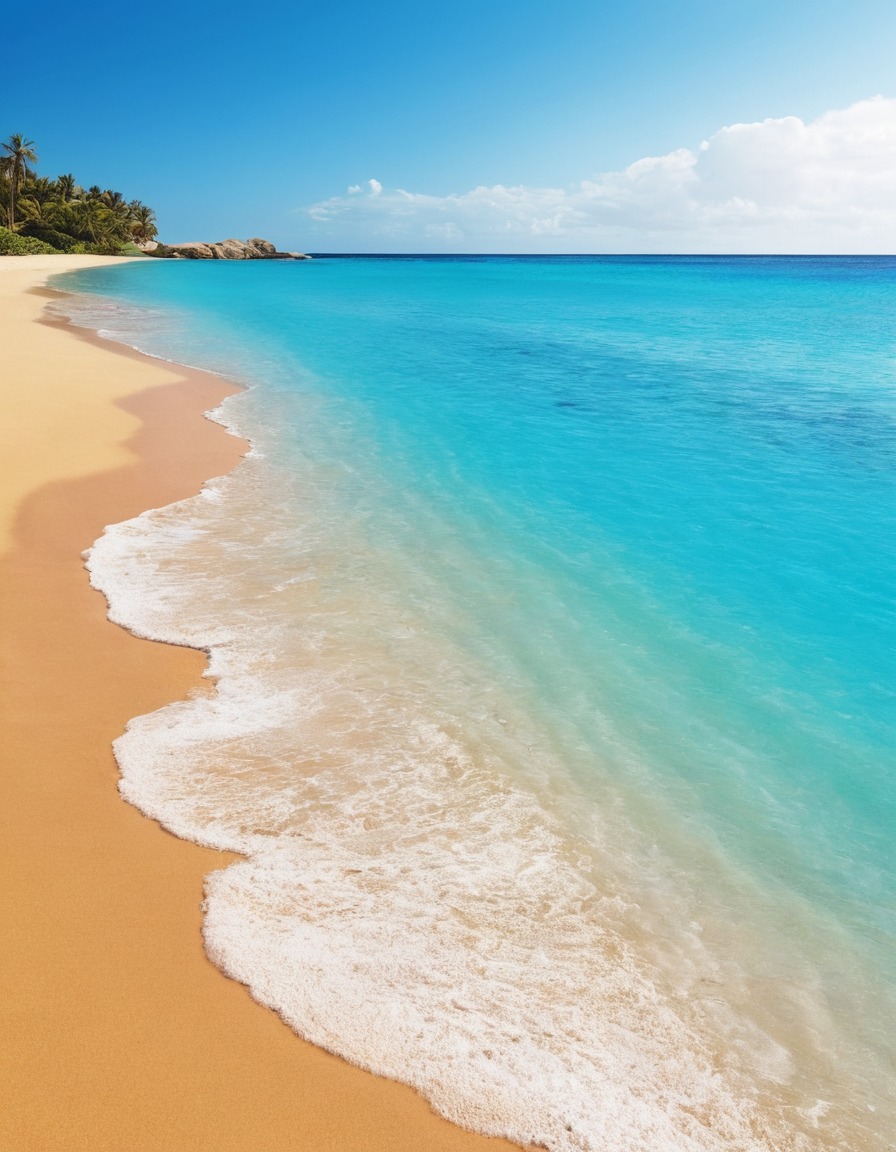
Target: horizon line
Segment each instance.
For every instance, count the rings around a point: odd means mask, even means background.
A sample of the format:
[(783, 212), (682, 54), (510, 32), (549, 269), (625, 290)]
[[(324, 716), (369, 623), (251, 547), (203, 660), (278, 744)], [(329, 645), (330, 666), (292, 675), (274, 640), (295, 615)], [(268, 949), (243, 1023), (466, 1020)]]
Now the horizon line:
[(318, 251), (308, 250), (307, 255), (319, 258), (327, 257), (340, 258), (352, 257), (371, 258), (529, 258), (576, 259), (584, 258), (607, 259), (629, 258), (680, 259), (867, 259), (896, 258), (896, 252), (858, 253), (775, 253), (771, 252), (741, 253), (714, 252), (710, 253), (665, 253), (645, 252), (601, 253), (583, 252), (575, 253), (555, 252), (440, 252), (422, 251), (393, 252), (385, 251), (369, 252), (322, 250)]

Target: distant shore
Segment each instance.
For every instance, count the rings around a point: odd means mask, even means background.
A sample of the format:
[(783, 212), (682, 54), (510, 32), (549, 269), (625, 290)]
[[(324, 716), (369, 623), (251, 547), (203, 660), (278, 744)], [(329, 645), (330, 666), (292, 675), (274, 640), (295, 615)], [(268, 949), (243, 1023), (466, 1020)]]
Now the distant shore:
[(89, 586), (80, 555), (108, 524), (190, 495), (208, 478), (233, 468), (245, 446), (201, 415), (235, 389), (215, 376), (166, 365), (60, 323), (42, 322), (47, 275), (117, 261), (114, 257), (0, 257), (0, 329), (5, 370), (0, 390), (0, 478), (4, 767), (2, 913), (7, 941), (0, 967), (4, 990), (2, 1013), (4, 1104), (0, 1118), (0, 1148), (46, 1152), (202, 1152), (337, 1152), (497, 1152), (512, 1145), (466, 1133), (438, 1117), (412, 1090), (361, 1071), (302, 1041), (207, 961), (200, 937), (203, 877), (232, 858), (178, 840), (119, 799), (111, 743), (130, 718), (194, 691), (207, 691), (202, 653), (136, 639), (107, 620), (104, 599)]

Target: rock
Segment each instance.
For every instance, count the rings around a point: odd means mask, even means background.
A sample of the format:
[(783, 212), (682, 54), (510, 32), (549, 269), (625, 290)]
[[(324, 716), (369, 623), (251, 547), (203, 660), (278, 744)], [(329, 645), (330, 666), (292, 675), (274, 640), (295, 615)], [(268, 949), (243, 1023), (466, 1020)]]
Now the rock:
[(186, 259), (214, 259), (215, 255), (210, 245), (198, 242), (189, 242), (187, 243), (167, 246), (169, 252), (175, 256), (179, 256)]
[(162, 245), (159, 255), (191, 259), (221, 259), (232, 260), (255, 259), (309, 259), (302, 253), (279, 253), (272, 243), (260, 238), (253, 238), (246, 241), (231, 238), (213, 243), (193, 242), (171, 245)]
[(227, 239), (210, 245), (213, 251), (215, 258), (232, 260), (252, 258), (253, 251), (245, 242), (235, 239)]
[(250, 238), (245, 242), (248, 246), (256, 251), (263, 256), (275, 256), (277, 253), (276, 247), (270, 242), (259, 238)]

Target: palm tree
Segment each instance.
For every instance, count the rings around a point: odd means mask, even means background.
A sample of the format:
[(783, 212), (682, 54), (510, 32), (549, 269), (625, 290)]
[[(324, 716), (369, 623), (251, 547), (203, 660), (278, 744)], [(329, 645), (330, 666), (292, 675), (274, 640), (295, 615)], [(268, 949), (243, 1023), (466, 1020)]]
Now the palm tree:
[(32, 228), (37, 229), (55, 228), (58, 223), (63, 220), (66, 206), (59, 200), (54, 198), (48, 199), (37, 198), (29, 196), (20, 197), (19, 206), (21, 218), (20, 225), (30, 234)]
[(23, 183), (19, 199), (19, 207), (22, 207), (26, 197), (36, 203), (43, 204), (59, 199), (58, 192), (55, 183), (45, 177), (35, 177)]
[(78, 185), (73, 174), (64, 174), (53, 180), (36, 176), (34, 170), (37, 160), (35, 143), (21, 134), (14, 134), (0, 146), (0, 219), (6, 220), (12, 230), (44, 240), (56, 249), (68, 251), (80, 244), (92, 251), (116, 253), (130, 240), (149, 241), (157, 235), (154, 212), (139, 200), (127, 201), (122, 193), (95, 185), (86, 189)]
[(17, 204), (17, 226), (20, 231), (29, 235), (35, 235), (42, 239), (48, 239), (54, 244), (58, 241), (40, 234), (47, 230), (56, 230), (58, 225), (64, 221), (66, 206), (59, 194), (58, 183), (45, 177), (33, 177), (23, 182)]
[(68, 174), (60, 175), (55, 182), (56, 189), (60, 198), (64, 203), (68, 203), (75, 198), (76, 191), (78, 187), (74, 175), (70, 173)]
[(124, 207), (124, 216), (120, 210), (110, 209), (102, 200), (88, 199), (81, 201), (75, 201), (66, 207), (73, 233), (80, 239), (95, 245), (111, 254), (117, 252), (123, 242), (129, 238), (129, 229), (126, 204)]
[(16, 198), (19, 187), (32, 172), (29, 165), (37, 162), (36, 146), (34, 141), (28, 140), (21, 134), (12, 134), (7, 142), (3, 142), (0, 146), (7, 154), (3, 161), (9, 184), (8, 222), (11, 230), (15, 230), (16, 216)]
[(104, 242), (107, 237), (107, 223), (108, 211), (102, 203), (93, 199), (88, 199), (83, 201), (76, 201), (69, 205), (68, 210), (71, 231), (78, 239), (94, 243)]
[(157, 234), (155, 215), (152, 209), (138, 201), (132, 201), (129, 207), (131, 233), (135, 240), (144, 242), (153, 240)]

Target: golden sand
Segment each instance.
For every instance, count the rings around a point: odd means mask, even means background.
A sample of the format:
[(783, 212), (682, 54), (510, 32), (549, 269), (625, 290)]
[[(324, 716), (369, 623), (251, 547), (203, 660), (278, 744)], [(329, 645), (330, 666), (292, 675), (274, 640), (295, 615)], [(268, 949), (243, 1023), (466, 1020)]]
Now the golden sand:
[(2, 978), (0, 1149), (4, 1152), (274, 1152), (291, 1148), (311, 1152), (497, 1152), (512, 1145), (468, 1134), (434, 1115), (425, 1101), (408, 1088), (370, 1075), (304, 1042), (207, 961), (200, 936), (203, 876), (232, 858), (176, 839), (119, 799), (111, 744), (129, 718), (182, 696), (198, 685), (205, 658), (200, 653), (136, 639), (107, 620), (104, 598), (90, 588), (80, 555), (108, 524), (188, 495), (235, 464), (244, 446), (201, 415), (233, 389), (215, 376), (172, 368), (64, 326), (38, 322), (45, 299), (32, 291), (52, 272), (101, 262), (88, 257), (0, 257), (0, 548), (3, 741), (2, 866)]

